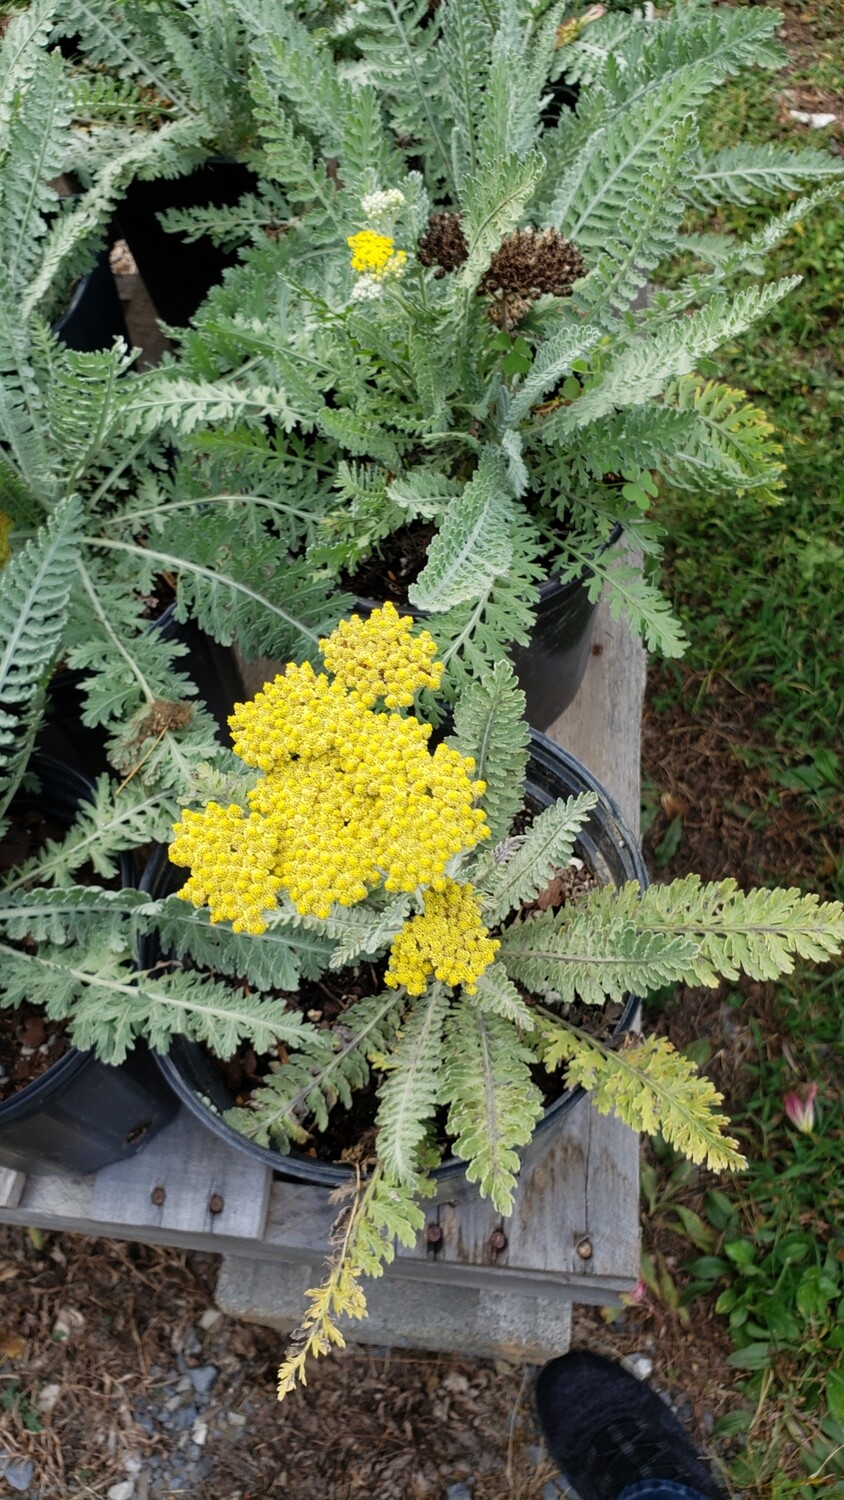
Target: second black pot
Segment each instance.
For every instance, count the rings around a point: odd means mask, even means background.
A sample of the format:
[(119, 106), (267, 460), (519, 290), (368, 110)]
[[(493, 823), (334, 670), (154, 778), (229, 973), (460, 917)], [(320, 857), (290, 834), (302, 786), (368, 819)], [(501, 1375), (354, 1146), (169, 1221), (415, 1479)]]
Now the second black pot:
[[(135, 1155), (176, 1113), (178, 1104), (145, 1044), (137, 1043), (121, 1067), (106, 1066), (92, 1053), (71, 1048), (41, 1076), (0, 1103), (0, 1165), (33, 1175), (60, 1173), (92, 1173), (109, 1164)], [(12, 805), (21, 809), (38, 808), (52, 821), (69, 827), (81, 803), (92, 797), (92, 783), (73, 768), (45, 755), (35, 754), (30, 765), (42, 784), (40, 792), (21, 794)], [(121, 857), (121, 877), (125, 885), (133, 884), (130, 856)], [(9, 1012), (0, 1011), (0, 1026)]]
[(236, 263), (238, 253), (221, 249), (206, 235), (188, 243), (180, 234), (165, 232), (157, 215), (172, 209), (234, 205), (257, 185), (257, 176), (239, 162), (213, 159), (184, 177), (132, 181), (116, 213), (119, 232), (127, 243), (151, 299), (160, 317), (169, 324), (186, 325), (213, 286), (221, 281), (225, 270)]

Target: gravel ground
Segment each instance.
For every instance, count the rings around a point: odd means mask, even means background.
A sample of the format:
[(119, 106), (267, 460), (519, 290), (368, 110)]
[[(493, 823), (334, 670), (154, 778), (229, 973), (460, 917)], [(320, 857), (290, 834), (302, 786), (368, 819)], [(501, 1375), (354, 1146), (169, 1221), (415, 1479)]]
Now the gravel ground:
[[(532, 1403), (533, 1368), (356, 1346), (315, 1366), (308, 1386), (278, 1405), (273, 1384), (281, 1344), (278, 1335), (225, 1318), (213, 1307), (215, 1257), (79, 1238), (0, 1229), (0, 1498), (24, 1495), (33, 1500), (166, 1500), (183, 1495), (195, 1500), (316, 1500), (353, 1500), (554, 1500), (563, 1493), (536, 1429)], [(633, 1372), (654, 1378), (696, 1436), (710, 1429), (719, 1407), (709, 1365), (706, 1410), (665, 1376), (662, 1355), (689, 1369), (687, 1350), (645, 1310), (630, 1311), (608, 1328), (595, 1309), (579, 1309), (574, 1342), (626, 1357)]]

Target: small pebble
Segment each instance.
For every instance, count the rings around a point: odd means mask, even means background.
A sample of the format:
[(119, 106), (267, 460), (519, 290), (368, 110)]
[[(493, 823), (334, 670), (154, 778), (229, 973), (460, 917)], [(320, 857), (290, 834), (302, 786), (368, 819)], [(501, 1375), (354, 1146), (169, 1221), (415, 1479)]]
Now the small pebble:
[(180, 1378), (176, 1386), (176, 1391), (183, 1393), (189, 1391), (194, 1388), (192, 1378), (190, 1375), (186, 1375)]
[(30, 1460), (0, 1460), (0, 1472), (13, 1490), (20, 1492), (26, 1491), (30, 1488), (34, 1475), (34, 1463)]
[(107, 1492), (107, 1500), (132, 1500), (135, 1490), (135, 1486), (132, 1480), (123, 1481), (111, 1486)]
[(207, 1331), (214, 1327), (221, 1319), (223, 1315), (217, 1308), (212, 1307), (205, 1310), (198, 1321), (199, 1326), (202, 1330)]
[(639, 1380), (645, 1380), (650, 1376), (653, 1370), (653, 1360), (646, 1355), (637, 1352), (627, 1355), (622, 1362), (626, 1369)]
[(463, 1481), (450, 1485), (446, 1493), (446, 1500), (472, 1500), (471, 1491)]
[(198, 1417), (194, 1423), (191, 1435), (193, 1443), (200, 1448), (205, 1444), (208, 1432), (208, 1424), (203, 1418)]
[(547, 1457), (546, 1451), (543, 1444), (534, 1443), (527, 1446), (525, 1450), (525, 1455), (529, 1462), (538, 1467)]
[(191, 1369), (189, 1373), (189, 1381), (197, 1395), (207, 1395), (210, 1391), (218, 1377), (219, 1372), (217, 1368), (209, 1364)]
[(231, 1426), (238, 1427), (242, 1427), (246, 1425), (246, 1416), (241, 1413), (230, 1411), (227, 1415), (226, 1419)]
[(198, 1414), (195, 1406), (193, 1404), (179, 1408), (173, 1415), (173, 1427), (175, 1431), (182, 1432), (192, 1428)]

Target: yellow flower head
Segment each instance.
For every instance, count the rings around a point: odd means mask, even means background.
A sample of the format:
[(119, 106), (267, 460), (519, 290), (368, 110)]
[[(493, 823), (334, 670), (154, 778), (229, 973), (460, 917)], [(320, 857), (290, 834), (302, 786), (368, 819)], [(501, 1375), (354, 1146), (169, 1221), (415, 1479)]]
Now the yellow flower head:
[(352, 253), (351, 264), (353, 271), (379, 279), (384, 277), (400, 274), (407, 260), (406, 252), (395, 250), (392, 236), (379, 233), (368, 228), (346, 238)]
[(266, 929), (264, 914), (283, 890), (301, 914), (326, 918), (333, 904), (355, 905), (379, 885), (392, 893), (446, 887), (444, 873), (450, 859), (490, 836), (485, 814), (475, 804), (486, 784), (472, 778), (476, 762), (444, 744), (429, 748), (431, 727), (410, 716), (372, 711), (379, 699), (389, 708), (409, 706), (417, 687), (439, 685), (443, 665), (435, 661), (436, 645), (427, 631), (412, 635), (413, 622), (388, 604), (365, 620), (353, 616), (320, 644), (333, 681), (307, 664), (289, 666), (249, 702), (237, 705), (230, 719), (235, 753), (248, 765), (263, 773), (247, 796), (248, 809), (209, 803), (204, 812), (184, 812), (169, 854), (174, 863), (191, 867), (193, 873), (182, 892), (185, 899), (210, 906), (213, 920), (231, 919), (237, 931), (260, 932)]
[(436, 889), (426, 891), (424, 912), (406, 922), (394, 940), (390, 952), (390, 964), (385, 976), (386, 985), (393, 988), (404, 985), (410, 994), (422, 994), (431, 975), (449, 985), (462, 984), (469, 994), (475, 993), (478, 979), (493, 961), (500, 944), (497, 939), (491, 939), (482, 921), (480, 904), (471, 885), (463, 885), (445, 878)]
[(13, 519), (0, 509), (0, 569), (4, 566), (12, 555), (12, 551), (9, 539), (14, 526)]
[(428, 631), (422, 629), (417, 636), (413, 634), (413, 619), (409, 616), (400, 616), (389, 600), (366, 619), (354, 614), (349, 620), (343, 620), (329, 637), (320, 640), (320, 647), (326, 667), (340, 683), (357, 694), (368, 707), (381, 698), (388, 708), (405, 707), (412, 703), (415, 691), (423, 687), (438, 688), (444, 667), (436, 659), (436, 644)]
[(266, 930), (265, 911), (275, 906), (281, 880), (273, 871), (276, 853), (271, 826), (248, 816), (236, 803), (225, 808), (212, 800), (202, 812), (184, 811), (174, 830), (176, 837), (169, 848), (169, 858), (175, 865), (191, 867), (191, 876), (177, 894), (197, 906), (209, 905), (212, 922), (231, 920), (234, 931), (258, 934)]

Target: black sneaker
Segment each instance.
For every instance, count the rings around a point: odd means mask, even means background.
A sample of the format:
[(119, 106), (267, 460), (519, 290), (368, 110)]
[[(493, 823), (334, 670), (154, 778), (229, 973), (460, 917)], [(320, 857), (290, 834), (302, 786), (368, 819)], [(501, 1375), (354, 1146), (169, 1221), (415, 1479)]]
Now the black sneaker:
[(709, 1500), (728, 1500), (669, 1408), (654, 1391), (609, 1359), (587, 1351), (575, 1351), (553, 1360), (540, 1369), (536, 1385), (537, 1414), (549, 1449), (567, 1482), (576, 1489), (582, 1500), (617, 1500), (626, 1487), (643, 1480), (664, 1480), (682, 1484)]

